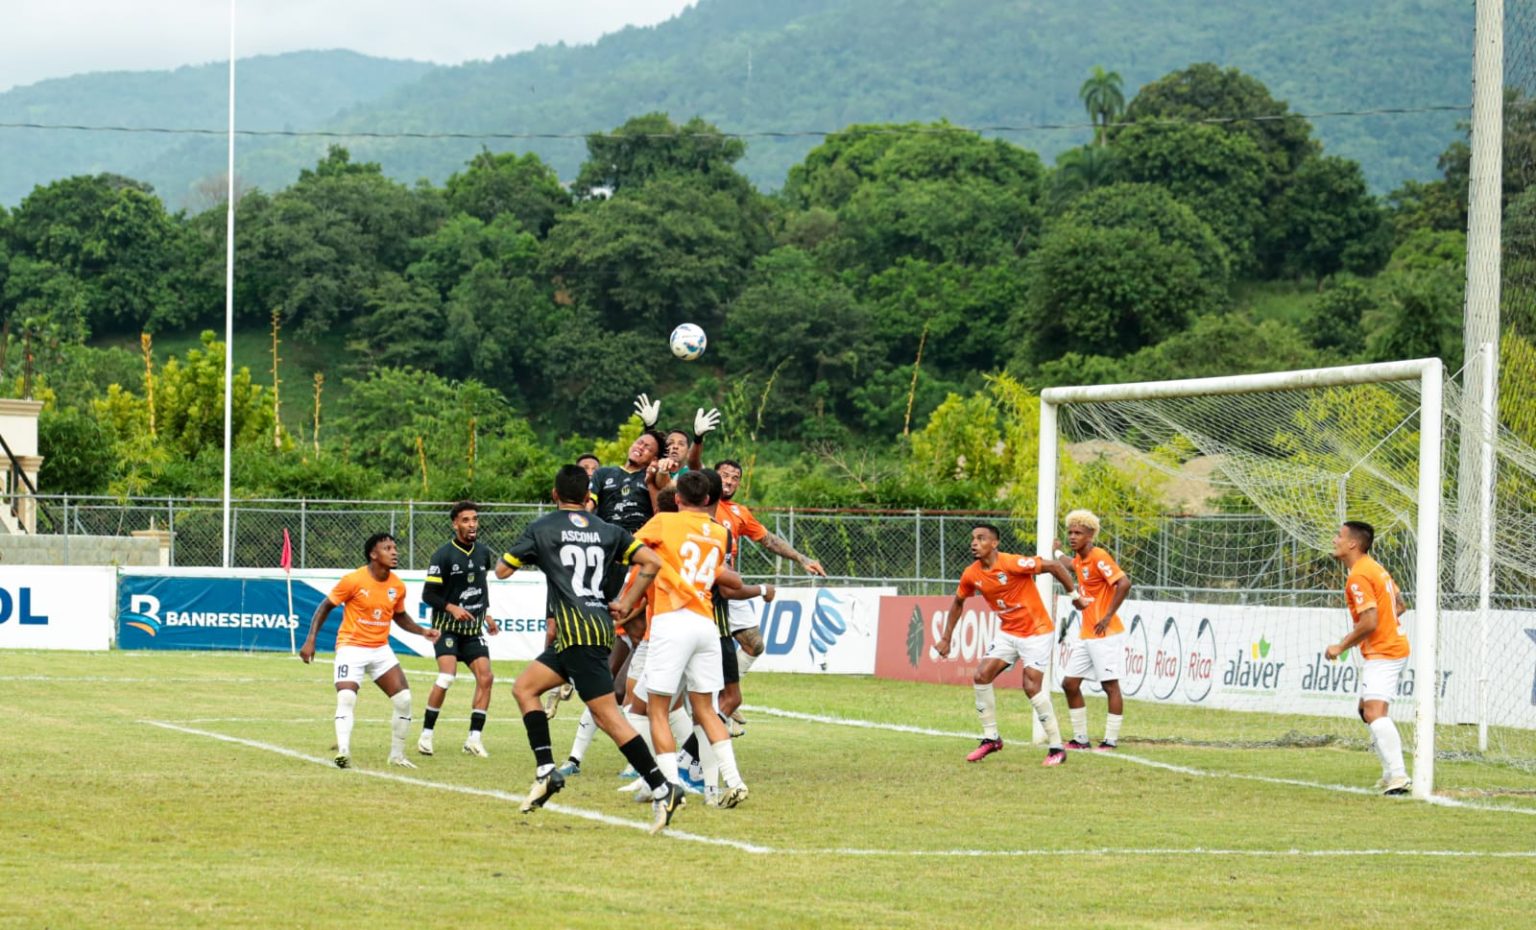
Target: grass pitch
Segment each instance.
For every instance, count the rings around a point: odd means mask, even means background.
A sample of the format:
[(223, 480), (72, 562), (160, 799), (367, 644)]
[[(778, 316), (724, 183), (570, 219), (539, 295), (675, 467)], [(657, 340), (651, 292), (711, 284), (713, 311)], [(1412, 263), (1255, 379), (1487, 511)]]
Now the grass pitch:
[[(1137, 742), (1138, 734), (1223, 740), (1235, 715), (1129, 703), (1121, 755), (1075, 755), (1060, 769), (1040, 769), (1041, 751), (1028, 745), (1027, 700), (1016, 690), (998, 694), (1006, 749), (978, 764), (964, 763), (976, 724), (967, 689), (864, 679), (754, 674), (745, 679), (750, 724), (736, 751), (753, 796), (737, 810), (684, 807), (667, 836), (645, 836), (646, 809), (614, 791), (623, 759), (602, 735), (552, 808), (524, 817), (516, 808), (532, 777), (532, 759), (508, 689), (517, 666), (499, 666), (484, 760), (459, 754), (472, 689), (464, 679), (451, 692), (437, 731), (437, 753), (412, 771), (386, 768), (388, 702), (371, 686), (360, 693), (352, 772), (329, 765), (333, 701), (328, 662), (306, 667), (286, 655), (0, 653), (0, 691), (8, 699), (0, 782), (0, 927), (421, 927), (435, 924), (582, 927), (1015, 926), (1039, 921), (1057, 927), (1522, 927), (1536, 908), (1536, 777), (1485, 765), (1454, 772), (1458, 784), (1485, 782), (1497, 792), (1453, 794), (1446, 807), (1346, 790), (1369, 785), (1379, 773), (1373, 756), (1358, 746), (1262, 749)], [(418, 720), (431, 678), (429, 661), (408, 658)], [(580, 706), (564, 708), (552, 725), (558, 754), (568, 748)], [(1102, 730), (1102, 702), (1091, 701), (1093, 733)]]

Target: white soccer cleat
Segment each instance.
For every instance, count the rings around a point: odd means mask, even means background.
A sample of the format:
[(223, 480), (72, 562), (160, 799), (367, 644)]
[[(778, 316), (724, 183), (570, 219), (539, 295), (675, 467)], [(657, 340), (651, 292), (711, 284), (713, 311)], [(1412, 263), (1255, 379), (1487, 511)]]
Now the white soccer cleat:
[(388, 765), (416, 770), (417, 766), (403, 755), (388, 757)]
[[(639, 777), (617, 789), (618, 793), (631, 793), (637, 795), (636, 800), (650, 800), (651, 796), (651, 789), (643, 777)], [(645, 794), (643, 799), (638, 796), (643, 792)]]
[(488, 759), (490, 755), (479, 740), (468, 740), (462, 747), (464, 753), (470, 755)]
[(741, 785), (736, 787), (724, 789), (716, 805), (721, 808), (734, 808), (747, 799), (749, 794), (747, 786)]
[(336, 766), (341, 769), (346, 769), (351, 767), (350, 753), (338, 753), (335, 757), (334, 761)]
[(433, 739), (433, 731), (429, 730), (423, 730), (420, 735), (417, 745), (417, 750), (420, 755), (430, 756), (434, 754)]
[(1382, 787), (1381, 792), (1384, 795), (1400, 795), (1408, 793), (1411, 785), (1411, 780), (1405, 775), (1400, 775), (1388, 779), (1386, 784)]
[(1383, 774), (1374, 785), (1373, 789), (1379, 792), (1383, 790), (1391, 780), (1390, 776)]

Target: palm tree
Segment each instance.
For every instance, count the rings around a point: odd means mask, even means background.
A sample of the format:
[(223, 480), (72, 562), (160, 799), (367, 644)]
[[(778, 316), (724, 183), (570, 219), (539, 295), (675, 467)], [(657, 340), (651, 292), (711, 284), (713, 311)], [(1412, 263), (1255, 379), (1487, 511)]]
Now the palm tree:
[(1062, 153), (1057, 159), (1056, 171), (1052, 175), (1051, 195), (1056, 206), (1063, 209), (1081, 195), (1093, 189), (1112, 183), (1116, 180), (1116, 162), (1113, 150), (1098, 146), (1081, 146)]
[(1095, 66), (1090, 77), (1080, 86), (1080, 97), (1091, 120), (1096, 128), (1096, 143), (1101, 146), (1105, 144), (1108, 125), (1118, 119), (1125, 111), (1125, 101), (1122, 90), (1122, 79), (1118, 72), (1107, 72), (1100, 66)]

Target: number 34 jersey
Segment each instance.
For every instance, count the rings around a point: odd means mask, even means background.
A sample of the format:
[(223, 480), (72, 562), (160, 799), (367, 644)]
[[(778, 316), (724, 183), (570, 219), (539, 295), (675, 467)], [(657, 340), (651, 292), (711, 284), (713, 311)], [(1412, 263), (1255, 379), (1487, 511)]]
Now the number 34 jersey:
[(717, 572), (728, 564), (729, 531), (704, 513), (690, 511), (658, 513), (636, 532), (636, 538), (656, 552), (663, 564), (654, 585), (656, 591), (655, 612), (656, 616), (680, 610), (690, 610), (714, 621), (712, 590)]
[(615, 638), (613, 624), (603, 592), (605, 578), (609, 572), (621, 572), (639, 545), (630, 533), (587, 512), (561, 509), (545, 515), (529, 525), (502, 558), (512, 568), (537, 567), (546, 575), (549, 614), (556, 619), (558, 650), (578, 645), (612, 646)]

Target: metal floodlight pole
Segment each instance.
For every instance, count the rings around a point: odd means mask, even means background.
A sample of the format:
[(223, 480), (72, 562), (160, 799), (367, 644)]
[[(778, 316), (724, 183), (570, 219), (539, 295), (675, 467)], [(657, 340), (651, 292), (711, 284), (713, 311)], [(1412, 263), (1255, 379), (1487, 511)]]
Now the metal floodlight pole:
[(231, 513), (232, 384), (233, 377), (234, 299), (235, 154), (235, 0), (229, 1), (228, 111), (227, 144), (225, 314), (225, 340), (222, 498), (222, 564), (226, 569), (232, 566)]

